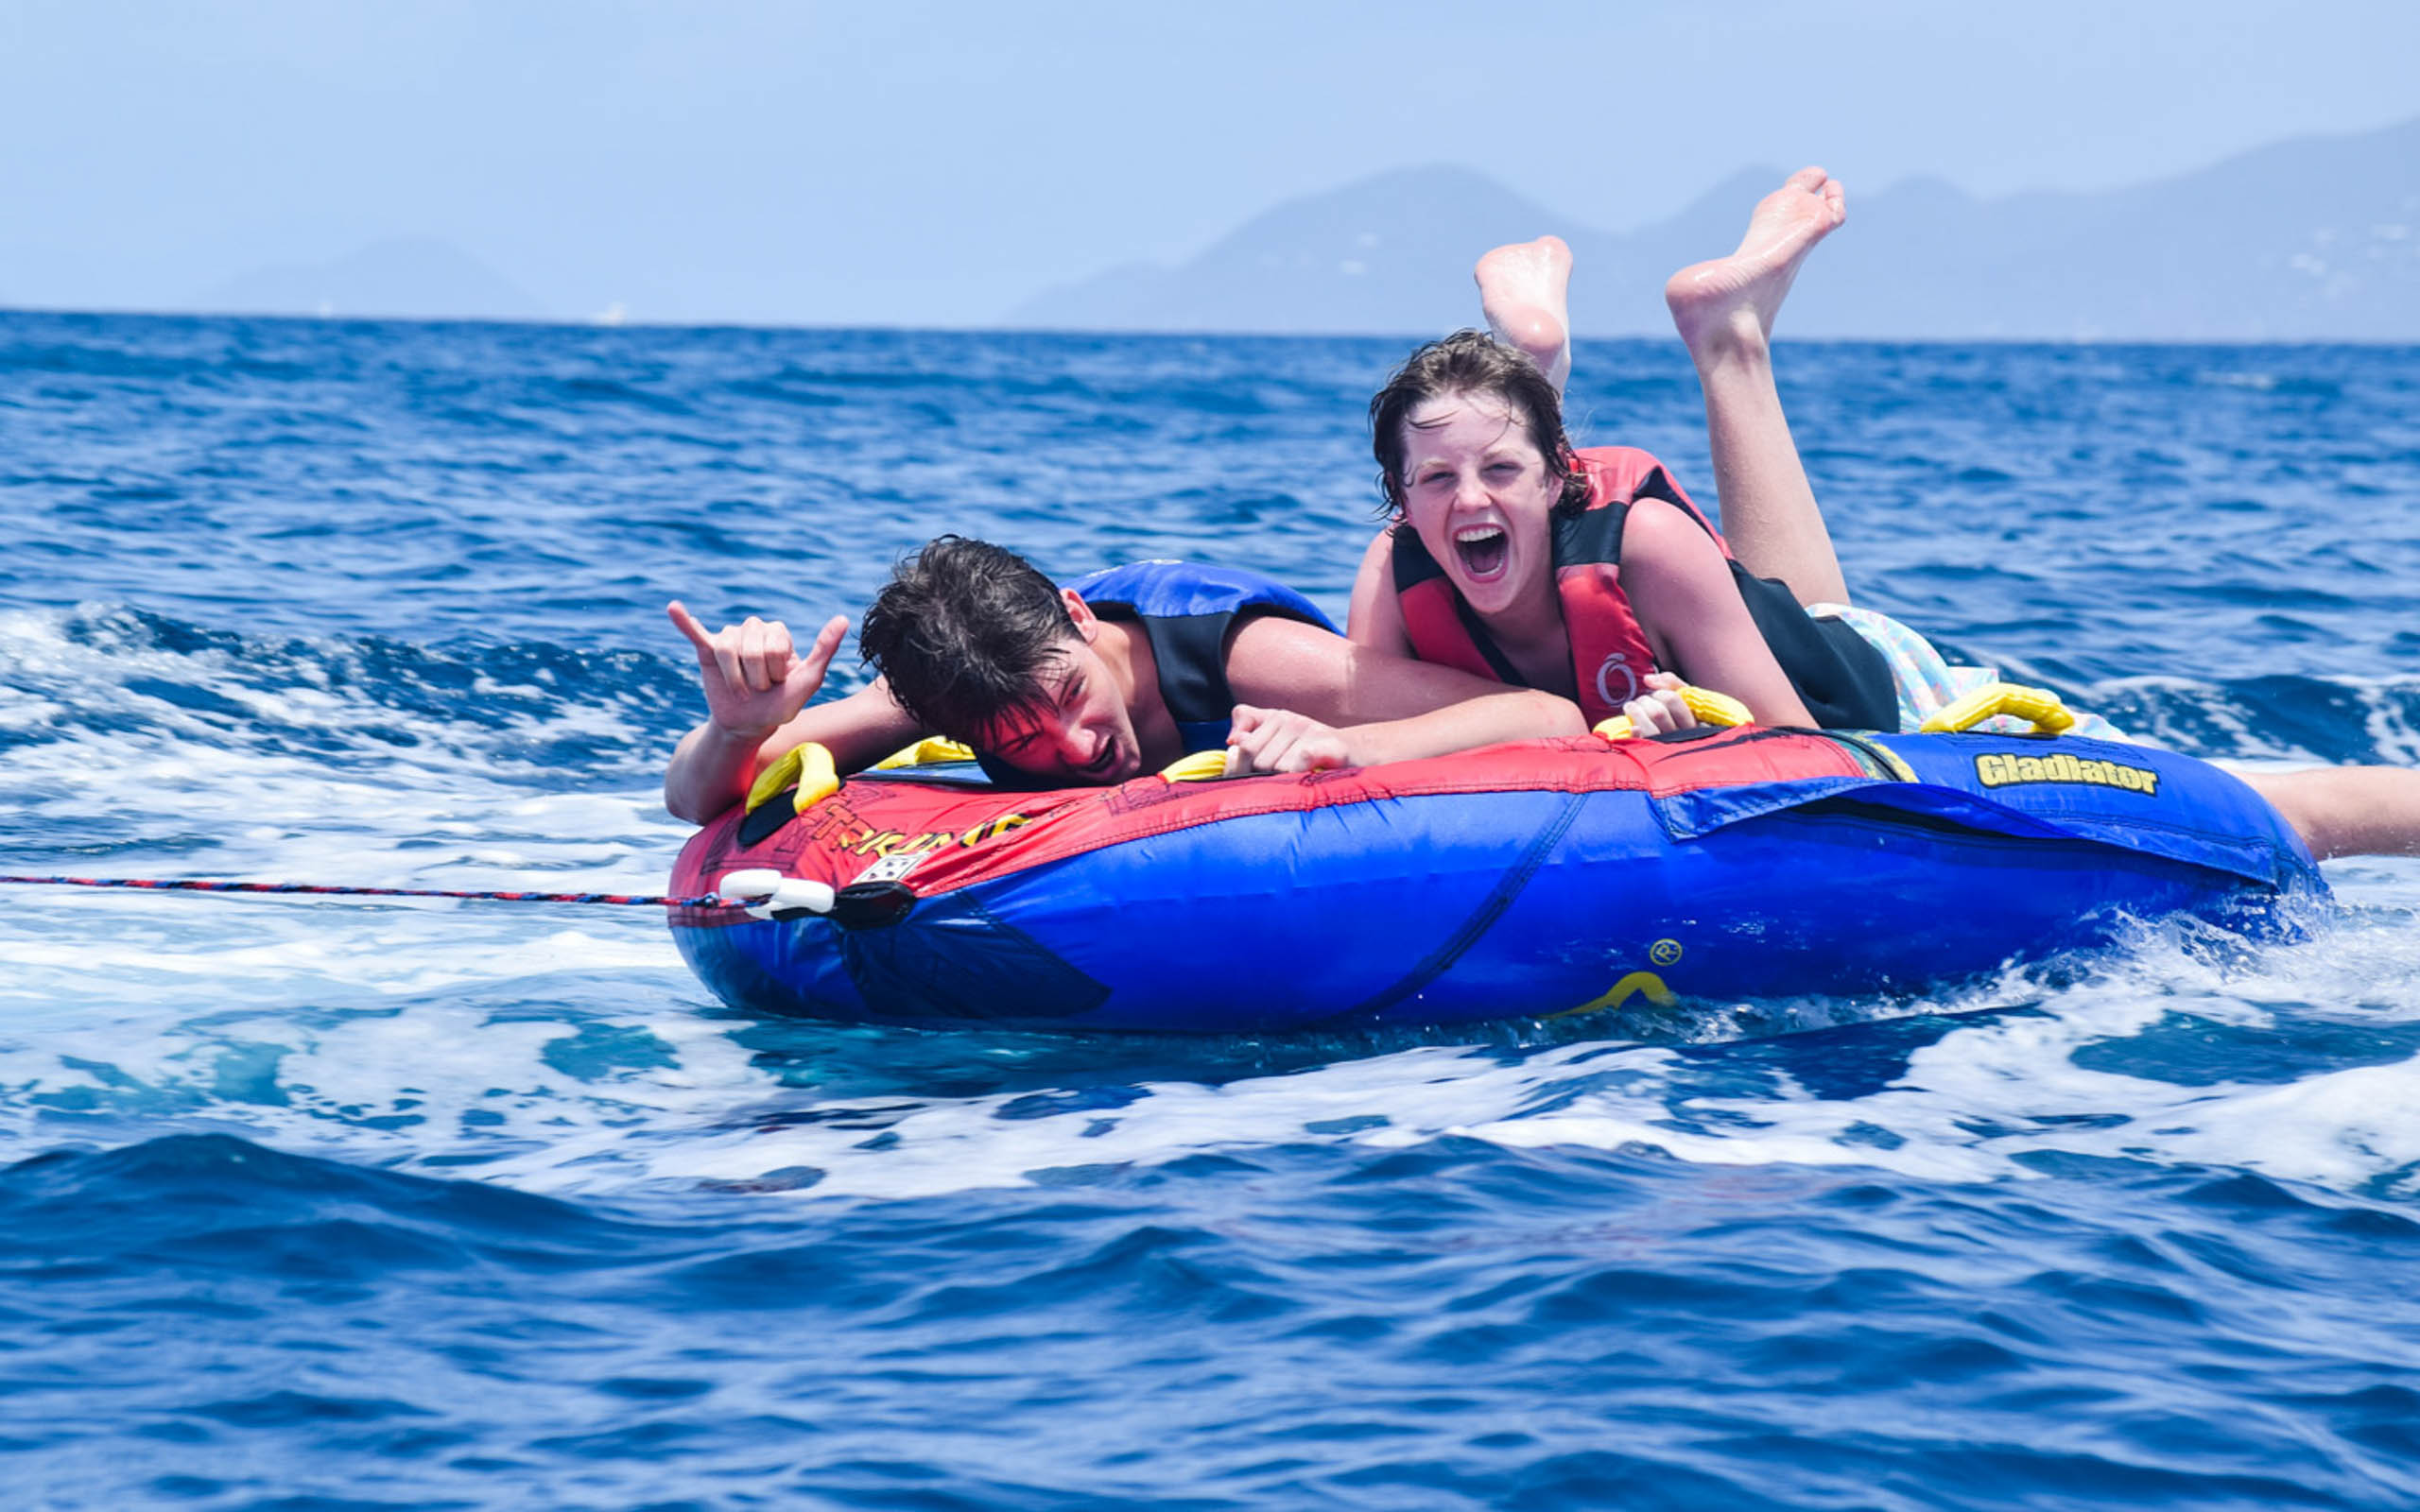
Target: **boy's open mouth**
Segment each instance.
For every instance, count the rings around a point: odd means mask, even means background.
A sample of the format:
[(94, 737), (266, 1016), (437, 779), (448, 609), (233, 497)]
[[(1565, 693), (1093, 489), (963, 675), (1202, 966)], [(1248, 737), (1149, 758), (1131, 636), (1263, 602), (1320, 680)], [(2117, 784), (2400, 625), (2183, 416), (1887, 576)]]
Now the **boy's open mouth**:
[(1500, 574), (1504, 569), (1509, 548), (1509, 536), (1502, 527), (1495, 525), (1471, 525), (1457, 531), (1454, 540), (1454, 547), (1466, 576), (1475, 580), (1488, 580)]

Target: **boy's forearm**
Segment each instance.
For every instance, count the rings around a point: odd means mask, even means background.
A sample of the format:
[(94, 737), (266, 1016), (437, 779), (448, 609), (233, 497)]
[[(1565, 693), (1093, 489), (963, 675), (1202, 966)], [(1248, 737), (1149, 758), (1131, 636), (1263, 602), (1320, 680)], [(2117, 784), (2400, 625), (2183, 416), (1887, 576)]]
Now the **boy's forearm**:
[(688, 732), (676, 749), (666, 780), (666, 806), (674, 816), (702, 825), (744, 799), (764, 764), (804, 742), (813, 741), (828, 748), (838, 772), (845, 776), (866, 767), (925, 733), (914, 719), (899, 708), (880, 683), (834, 701), (810, 708), (787, 723), (763, 732), (731, 732), (710, 720)]
[(734, 735), (709, 721), (691, 730), (679, 744), (667, 771), (665, 787), (666, 808), (674, 816), (694, 824), (703, 825), (742, 799), (756, 773), (763, 736)]

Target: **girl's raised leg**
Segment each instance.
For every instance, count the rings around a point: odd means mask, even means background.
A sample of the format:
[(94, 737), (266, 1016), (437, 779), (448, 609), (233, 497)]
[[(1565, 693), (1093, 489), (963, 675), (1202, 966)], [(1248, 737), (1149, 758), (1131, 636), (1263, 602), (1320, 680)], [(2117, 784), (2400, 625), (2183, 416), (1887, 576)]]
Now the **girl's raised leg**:
[(1806, 168), (1758, 204), (1740, 248), (1728, 256), (1695, 265), (1675, 274), (1666, 285), (1666, 301), (1702, 381), (1723, 532), (1737, 558), (1756, 576), (1781, 579), (1803, 604), (1849, 602), (1848, 592), (1829, 536), (1782, 410), (1771, 363), (1770, 339), (1772, 323), (1806, 254), (1846, 217), (1842, 187), (1818, 168)]

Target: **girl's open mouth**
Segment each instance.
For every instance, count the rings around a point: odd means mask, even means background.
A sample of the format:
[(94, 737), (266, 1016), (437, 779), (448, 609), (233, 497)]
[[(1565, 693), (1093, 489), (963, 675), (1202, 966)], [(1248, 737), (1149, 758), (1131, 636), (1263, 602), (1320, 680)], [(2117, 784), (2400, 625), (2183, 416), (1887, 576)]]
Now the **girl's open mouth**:
[(1502, 527), (1494, 525), (1472, 525), (1456, 532), (1454, 546), (1465, 575), (1473, 580), (1491, 580), (1504, 570), (1509, 550), (1509, 536)]

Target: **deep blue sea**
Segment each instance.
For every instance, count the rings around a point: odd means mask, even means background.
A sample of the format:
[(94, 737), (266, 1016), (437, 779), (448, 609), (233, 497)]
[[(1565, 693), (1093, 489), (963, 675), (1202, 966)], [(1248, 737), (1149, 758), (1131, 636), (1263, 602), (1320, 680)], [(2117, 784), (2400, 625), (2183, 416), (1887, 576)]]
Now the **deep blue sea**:
[[(0, 1503), (12, 1508), (1796, 1508), (2411, 1507), (2420, 1488), (2420, 860), (2331, 863), (2342, 914), (2307, 944), (2266, 946), (2147, 926), (2125, 951), (2034, 967), (1927, 1001), (1716, 1004), (1557, 1026), (1306, 1040), (1106, 1039), (756, 1022), (712, 1001), (649, 910), (0, 889)], [(663, 761), (701, 706), (664, 602), (813, 622), (862, 604), (896, 555), (945, 528), (999, 539), (1063, 576), (1138, 557), (1192, 555), (1276, 572), (1339, 614), (1375, 501), (1361, 406), (1408, 342), (211, 320), (0, 313), (0, 870), (471, 888), (657, 891), (685, 832), (658, 804)], [(1783, 389), (1859, 599), (2168, 744), (2240, 764), (2420, 763), (2420, 350), (1826, 345), (1782, 349)], [(1583, 345), (1571, 404), (1583, 441), (1647, 445), (1710, 495), (1698, 392), (1677, 343)]]

